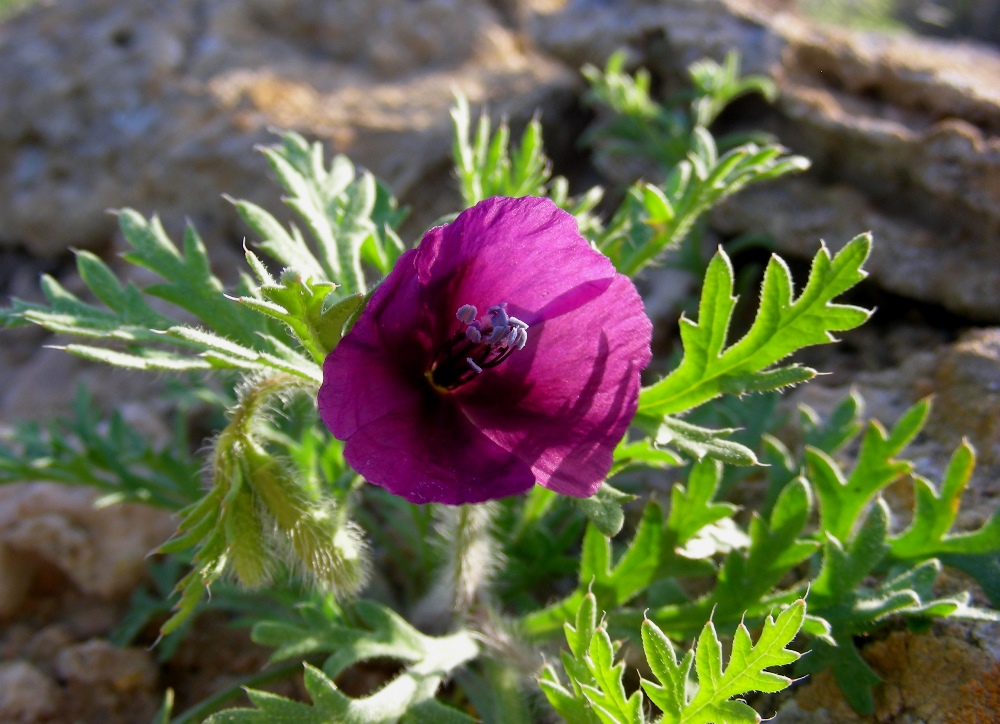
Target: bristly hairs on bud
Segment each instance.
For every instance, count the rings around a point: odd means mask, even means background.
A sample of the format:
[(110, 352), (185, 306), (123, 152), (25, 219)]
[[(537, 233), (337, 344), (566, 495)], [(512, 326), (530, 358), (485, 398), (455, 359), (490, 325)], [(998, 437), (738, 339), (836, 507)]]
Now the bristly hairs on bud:
[[(278, 409), (275, 403), (286, 404), (293, 395), (314, 391), (301, 380), (289, 375), (280, 374), (247, 379), (238, 391), (238, 402), (231, 412), (231, 422), (216, 440), (216, 455), (231, 455), (238, 463), (240, 474), (256, 504), (261, 539), (267, 539), (266, 550), (274, 556), (281, 556), (290, 566), (319, 587), (341, 596), (356, 593), (367, 581), (367, 552), (358, 529), (349, 523), (344, 510), (338, 510), (334, 501), (306, 490), (297, 480), (297, 474), (291, 465), (268, 452), (259, 440), (259, 430)], [(231, 550), (235, 571), (243, 583), (254, 585), (243, 577), (236, 563), (237, 553)], [(245, 558), (254, 548), (250, 546), (243, 554)], [(231, 549), (236, 542), (234, 538), (229, 540)], [(228, 466), (218, 464), (217, 471)]]
[(367, 581), (368, 555), (357, 528), (348, 522), (345, 508), (302, 485), (293, 466), (269, 453), (264, 444), (264, 423), (295, 395), (315, 392), (306, 381), (286, 373), (247, 377), (237, 391), (237, 402), (229, 411), (229, 422), (213, 442), (210, 470), (211, 487), (201, 499), (184, 510), (176, 535), (157, 549), (161, 553), (174, 553), (195, 547), (192, 570), (180, 580), (174, 590), (181, 595), (171, 618), (160, 628), (163, 636), (175, 630), (192, 615), (209, 586), (227, 571), (247, 588), (259, 588), (270, 583), (283, 560), (322, 588), (340, 597), (355, 594)]
[(293, 569), (322, 589), (343, 596), (357, 592), (367, 582), (368, 566), (367, 550), (358, 528), (347, 520), (343, 508), (338, 508), (332, 499), (308, 493), (296, 480), (296, 474), (287, 463), (254, 446), (246, 451), (250, 484), (258, 496), (270, 526), (268, 532), (275, 543), (276, 550)]

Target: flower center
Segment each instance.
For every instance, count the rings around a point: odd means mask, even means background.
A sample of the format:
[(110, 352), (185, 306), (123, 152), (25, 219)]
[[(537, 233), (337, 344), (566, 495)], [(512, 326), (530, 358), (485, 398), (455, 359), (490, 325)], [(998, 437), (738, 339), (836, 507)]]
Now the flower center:
[(528, 324), (506, 313), (506, 302), (489, 307), (487, 314), (477, 320), (478, 310), (474, 305), (463, 305), (455, 312), (460, 325), (454, 336), (439, 349), (426, 375), (432, 386), (441, 391), (450, 391), (470, 381), (487, 369), (495, 367), (504, 361), (516, 350), (522, 349), (526, 345)]

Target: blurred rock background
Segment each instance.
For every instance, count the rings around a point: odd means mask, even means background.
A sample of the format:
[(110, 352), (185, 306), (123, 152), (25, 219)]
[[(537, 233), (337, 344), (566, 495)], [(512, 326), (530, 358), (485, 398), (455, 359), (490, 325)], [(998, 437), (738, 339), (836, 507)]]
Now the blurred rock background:
[[(269, 128), (294, 129), (377, 173), (413, 211), (404, 234), (411, 243), (436, 216), (459, 204), (451, 175), (449, 109), (455, 89), (516, 128), (540, 110), (549, 154), (578, 191), (601, 182), (615, 195), (632, 179), (623, 167), (597, 163), (576, 140), (595, 118), (582, 104), (581, 64), (601, 64), (618, 48), (627, 48), (631, 64), (649, 67), (663, 94), (683, 86), (687, 64), (738, 49), (746, 72), (766, 73), (777, 80), (782, 96), (772, 107), (753, 97), (740, 102), (717, 122), (725, 130), (763, 128), (814, 162), (811, 172), (738, 194), (711, 218), (709, 241), (713, 246), (744, 232), (767, 233), (790, 260), (812, 257), (821, 238), (834, 249), (865, 229), (876, 236), (870, 280), (856, 302), (879, 307), (872, 323), (809, 361), (831, 373), (795, 395), (822, 411), (857, 386), (872, 416), (889, 423), (918, 398), (937, 395), (932, 420), (913, 453), (933, 481), (963, 434), (975, 444), (981, 460), (961, 522), (974, 528), (997, 507), (1000, 482), (1000, 0), (338, 0), (129, 0), (7, 0), (0, 24), (0, 298), (36, 299), (39, 272), (50, 272), (70, 289), (78, 288), (69, 248), (93, 249), (113, 265), (121, 245), (110, 209), (128, 206), (159, 215), (175, 235), (190, 218), (208, 242), (219, 273), (231, 279), (240, 267), (244, 229), (222, 192), (278, 209), (263, 157), (252, 148), (273, 138)], [(173, 521), (140, 505), (95, 509), (91, 492), (26, 481), (0, 489), (0, 722), (148, 721), (168, 683), (193, 702), (213, 685), (259, 667), (266, 657), (239, 633), (207, 622), (167, 667), (143, 649), (116, 649), (105, 640), (143, 572), (143, 555), (169, 534)], [(886, 682), (879, 694), (878, 721), (992, 721), (975, 704), (1000, 698), (1000, 639), (994, 626), (947, 624), (919, 642), (898, 631), (865, 651)], [(169, 433), (149, 380), (81, 362), (41, 345), (52, 342), (35, 329), (0, 332), (0, 427), (68, 411), (78, 383), (152, 437)], [(832, 684), (818, 676), (781, 707), (779, 722), (855, 722)], [(923, 686), (945, 667), (948, 685)]]

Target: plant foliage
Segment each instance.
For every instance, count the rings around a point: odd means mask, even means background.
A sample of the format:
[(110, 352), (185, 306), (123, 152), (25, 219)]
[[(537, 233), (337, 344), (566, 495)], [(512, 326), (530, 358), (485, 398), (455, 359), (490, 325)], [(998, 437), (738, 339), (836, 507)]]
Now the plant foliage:
[(562, 663), (570, 688), (565, 687), (553, 665), (546, 666), (539, 682), (550, 704), (569, 724), (644, 724), (648, 721), (664, 724), (756, 723), (761, 719), (752, 708), (736, 698), (752, 692), (777, 692), (787, 687), (793, 680), (767, 670), (795, 662), (801, 655), (787, 647), (799, 632), (805, 619), (806, 604), (801, 599), (792, 603), (774, 619), (766, 617), (758, 641), (754, 643), (747, 628), (742, 623), (737, 627), (728, 666), (724, 666), (720, 639), (711, 620), (705, 624), (695, 645), (678, 661), (674, 644), (651, 620), (643, 620), (641, 638), (646, 661), (656, 681), (643, 679), (640, 686), (650, 701), (661, 710), (662, 716), (652, 720), (647, 717), (641, 691), (628, 695), (622, 680), (624, 663), (615, 663), (618, 648), (612, 641), (602, 623), (598, 626), (596, 597), (589, 594), (582, 599), (575, 616), (575, 626), (567, 622), (564, 627), (569, 650), (562, 654)]
[[(325, 163), (321, 147), (291, 132), (263, 151), (295, 222), (285, 225), (260, 205), (231, 200), (257, 241), (246, 249), (247, 272), (227, 286), (212, 269), (207, 248), (191, 226), (176, 245), (158, 221), (126, 209), (117, 215), (127, 251), (121, 275), (90, 251), (75, 254), (84, 289), (78, 296), (50, 276), (41, 278), (45, 303), (18, 301), (0, 312), (4, 326), (35, 325), (60, 335), (60, 348), (88, 360), (178, 376), (185, 393), (175, 399), (174, 440), (151, 446), (117, 413), (105, 419), (81, 395), (70, 419), (13, 426), (0, 447), (0, 484), (30, 479), (89, 485), (103, 492), (102, 504), (140, 500), (179, 512), (178, 533), (160, 547), (151, 589), (138, 590), (115, 638), (125, 644), (159, 621), (161, 655), (172, 652), (197, 615), (209, 607), (242, 613), (258, 643), (274, 648), (271, 667), (244, 682), (252, 706), (213, 713), (210, 722), (472, 722), (519, 724), (537, 720), (527, 688), (539, 681), (546, 700), (566, 721), (593, 724), (646, 722), (650, 703), (663, 712), (657, 722), (754, 722), (759, 717), (741, 697), (784, 690), (792, 681), (774, 669), (797, 661), (790, 642), (801, 632), (813, 652), (796, 666), (803, 673), (829, 669), (856, 710), (871, 713), (877, 679), (854, 645), (893, 617), (918, 628), (940, 617), (996, 620), (996, 612), (972, 607), (966, 593), (941, 594), (935, 586), (943, 565), (964, 570), (1000, 606), (1000, 514), (973, 531), (952, 530), (975, 463), (971, 445), (959, 445), (939, 484), (923, 477), (904, 453), (927, 419), (929, 402), (918, 403), (889, 428), (863, 420), (861, 398), (852, 393), (825, 418), (803, 407), (795, 445), (777, 436), (782, 418), (775, 394), (818, 373), (786, 358), (863, 323), (870, 313), (841, 300), (862, 278), (872, 240), (862, 234), (832, 254), (822, 245), (799, 292), (784, 261), (773, 255), (764, 272), (754, 319), (740, 339), (730, 340), (739, 284), (725, 249), (702, 265), (670, 256), (684, 243), (697, 242), (708, 210), (746, 186), (806, 168), (807, 163), (761, 136), (716, 138), (708, 128), (729, 103), (750, 92), (772, 98), (774, 85), (757, 76), (741, 77), (736, 56), (692, 65), (690, 92), (656, 101), (649, 73), (625, 74), (623, 55), (615, 55), (603, 71), (588, 67), (589, 99), (613, 114), (588, 136), (600, 155), (626, 153), (654, 159), (660, 173), (629, 187), (616, 211), (599, 217), (600, 187), (573, 198), (544, 153), (540, 119), (530, 120), (516, 145), (505, 120), (494, 127), (484, 112), (473, 131), (469, 104), (459, 95), (453, 112), (456, 176), (465, 206), (493, 195), (546, 195), (576, 216), (582, 230), (619, 270), (634, 277), (653, 263), (676, 263), (704, 274), (695, 320), (681, 316), (677, 365), (642, 389), (635, 429), (618, 445), (608, 480), (594, 497), (577, 502), (538, 487), (524, 496), (474, 508), (421, 508), (366, 484), (345, 463), (342, 446), (319, 424), (313, 403), (325, 360), (363, 309), (368, 295), (406, 248), (397, 231), (405, 215), (384, 184), (340, 155)], [(193, 402), (217, 412), (206, 473), (190, 451), (199, 445), (184, 417)], [(353, 666), (394, 664), (374, 693), (351, 697), (339, 683)], [(907, 525), (897, 527), (880, 493), (904, 477), (913, 482), (915, 505)], [(627, 685), (616, 637), (642, 646), (652, 678)], [(258, 690), (264, 682), (302, 670), (310, 704)], [(752, 480), (766, 491), (760, 507), (743, 511), (726, 498), (733, 486)], [(230, 698), (235, 688), (174, 717), (174, 723), (200, 720)], [(562, 670), (541, 664), (537, 647), (558, 646), (563, 633)], [(156, 279), (142, 288), (129, 279), (129, 265)], [(157, 721), (172, 721), (173, 696), (167, 692)], [(720, 641), (730, 635), (734, 645), (726, 663)], [(697, 639), (682, 656), (676, 646)]]

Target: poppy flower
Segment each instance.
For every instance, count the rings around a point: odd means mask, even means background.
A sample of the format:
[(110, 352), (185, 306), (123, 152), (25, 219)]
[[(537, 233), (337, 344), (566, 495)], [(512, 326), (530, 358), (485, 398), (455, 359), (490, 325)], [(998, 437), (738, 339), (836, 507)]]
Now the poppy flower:
[(612, 452), (636, 413), (641, 371), (650, 360), (651, 326), (635, 286), (579, 234), (575, 219), (546, 198), (490, 198), (461, 213), (453, 222), (428, 231), (417, 248), (405, 252), (375, 292), (353, 327), (326, 359), (318, 403), (320, 416), (335, 436), (345, 442), (345, 460), (367, 480), (415, 503), (469, 504), (525, 492), (536, 483), (568, 496), (589, 497), (597, 491), (612, 464)]

